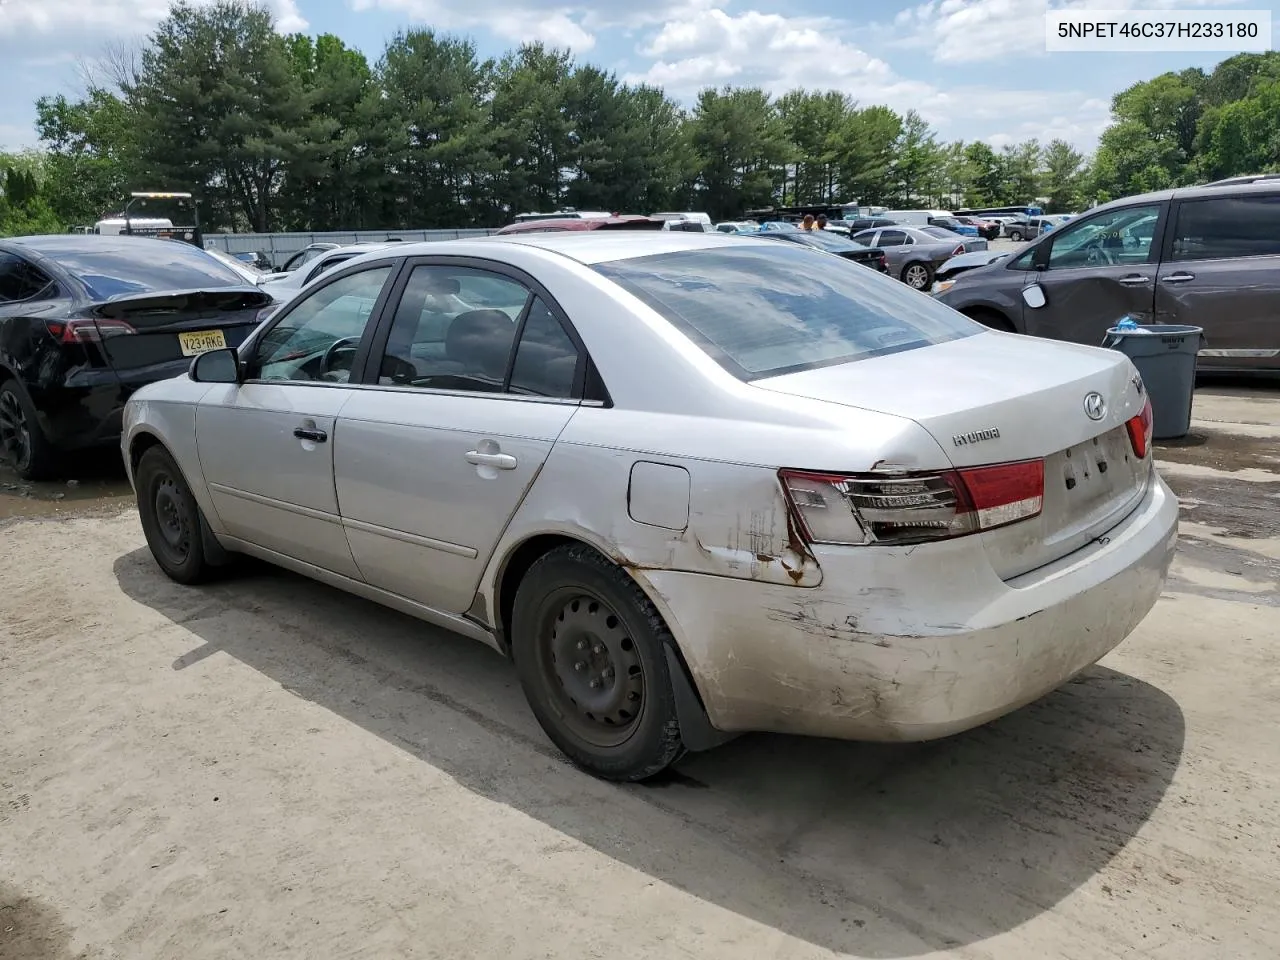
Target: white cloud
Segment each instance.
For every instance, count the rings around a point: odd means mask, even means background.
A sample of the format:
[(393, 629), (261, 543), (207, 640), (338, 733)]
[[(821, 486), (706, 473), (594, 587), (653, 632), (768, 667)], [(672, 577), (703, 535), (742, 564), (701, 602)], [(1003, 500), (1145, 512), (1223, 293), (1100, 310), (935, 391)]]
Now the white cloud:
[(928, 0), (898, 14), (893, 22), (898, 38), (890, 41), (891, 45), (902, 48), (929, 48), (937, 61), (947, 63), (974, 63), (1023, 56), (1046, 56), (1044, 40), (1045, 18), (1048, 9), (1169, 9), (1181, 7), (1239, 6), (1246, 0), (1052, 0)]
[(348, 0), (352, 9), (358, 12), (373, 9), (380, 9), (404, 15), (412, 21), (430, 24), (434, 28), (450, 31), (462, 31), (484, 28), (504, 39), (515, 43), (539, 41), (555, 47), (581, 53), (591, 49), (595, 44), (595, 35), (583, 24), (588, 18), (588, 8), (564, 4), (562, 0), (552, 0), (544, 4), (534, 1), (517, 5), (501, 0), (473, 0), (467, 3), (458, 3), (454, 0)]
[[(663, 23), (638, 47), (640, 53), (655, 59), (647, 68), (627, 74), (625, 80), (659, 85), (681, 100), (690, 102), (700, 89), (710, 86), (758, 86), (777, 96), (796, 88), (839, 90), (865, 105), (884, 104), (902, 113), (912, 108), (933, 125), (945, 140), (978, 138), (977, 129), (996, 145), (1035, 137), (1045, 140), (1057, 137), (1090, 149), (1108, 118), (1108, 103), (1072, 90), (1055, 92), (994, 88), (973, 83), (944, 87), (898, 75), (885, 60), (867, 53), (852, 39), (860, 26), (831, 18), (782, 15), (749, 10), (735, 15), (715, 8), (686, 10)], [(935, 5), (940, 9), (955, 5), (959, 0), (945, 0)]]

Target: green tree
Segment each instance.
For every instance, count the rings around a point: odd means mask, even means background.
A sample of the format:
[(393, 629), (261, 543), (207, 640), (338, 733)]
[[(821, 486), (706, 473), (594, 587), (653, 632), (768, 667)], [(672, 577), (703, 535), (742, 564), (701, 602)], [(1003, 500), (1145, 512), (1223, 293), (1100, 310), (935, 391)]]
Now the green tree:
[(896, 145), (903, 131), (903, 119), (886, 106), (872, 106), (853, 110), (840, 128), (834, 132), (834, 160), (838, 179), (843, 189), (842, 201), (867, 204), (884, 204), (890, 202), (893, 194), (894, 162)]
[(941, 153), (935, 134), (925, 120), (912, 109), (902, 119), (901, 131), (893, 147), (892, 178), (895, 205), (910, 207), (920, 203), (935, 203), (938, 194)]
[(48, 178), (48, 164), (45, 156), (34, 151), (15, 155), (0, 153), (0, 236), (19, 236), (62, 232), (63, 224), (47, 202)]
[(1082, 177), (1084, 169), (1084, 156), (1061, 139), (1055, 139), (1044, 149), (1042, 157), (1043, 169), (1043, 188), (1048, 200), (1048, 212), (1064, 212), (1076, 210), (1082, 205)]
[(61, 95), (37, 100), (37, 129), (47, 157), (48, 199), (55, 214), (69, 225), (88, 225), (122, 208), (138, 175), (139, 162), (134, 111), (124, 99), (104, 89), (94, 87), (80, 100), (72, 101)]
[(527, 211), (554, 211), (563, 205), (566, 182), (565, 172), (573, 166), (574, 146), (571, 137), (573, 124), (567, 111), (573, 65), (569, 52), (550, 49), (540, 44), (525, 44), (498, 63), (490, 112), (500, 175), (495, 180), (494, 194), (499, 210), (506, 215)]
[(780, 117), (769, 96), (758, 88), (726, 88), (722, 90), (704, 89), (690, 118), (690, 143), (698, 159), (696, 186), (699, 209), (705, 209), (715, 220), (741, 216), (745, 210), (771, 206), (776, 201), (775, 189), (782, 177), (784, 164), (788, 156), (788, 146)]
[(783, 132), (787, 140), (789, 165), (795, 169), (785, 193), (789, 201), (800, 204), (837, 202), (840, 183), (837, 163), (842, 144), (842, 133), (854, 110), (850, 99), (836, 91), (818, 92), (794, 90), (779, 98), (776, 105)]
[(306, 115), (306, 99), (285, 39), (277, 33), (271, 16), (265, 9), (229, 0), (198, 8), (184, 1), (175, 4), (153, 34), (143, 54), (137, 83), (128, 92), (136, 107), (141, 165), (158, 187), (190, 188), (208, 197), (206, 219), (217, 225), (243, 224), (263, 233), (276, 224), (275, 207), (286, 164), (299, 155)]

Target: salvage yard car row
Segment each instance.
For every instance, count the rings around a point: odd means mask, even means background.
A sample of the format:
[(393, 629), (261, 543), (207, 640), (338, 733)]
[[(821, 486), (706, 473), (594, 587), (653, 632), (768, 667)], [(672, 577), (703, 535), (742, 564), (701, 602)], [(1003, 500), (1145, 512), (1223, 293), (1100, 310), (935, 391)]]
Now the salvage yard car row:
[[(3, 250), (41, 268), (44, 285), (4, 307), (6, 386), (23, 417), (4, 420), (11, 455), (50, 419), (27, 389), (33, 382), (65, 412), (91, 398), (100, 435), (120, 444), (153, 558), (172, 579), (193, 585), (230, 567), (239, 553), (256, 556), (474, 638), (510, 656), (528, 701), (550, 739), (583, 768), (608, 779), (647, 779), (692, 751), (753, 729), (871, 740), (929, 740), (987, 722), (1047, 693), (1118, 645), (1160, 596), (1177, 535), (1177, 503), (1152, 466), (1150, 406), (1132, 364), (1120, 353), (995, 332), (872, 268), (797, 242), (681, 231), (579, 230), (371, 248), (318, 275), (282, 305), (200, 251), (163, 241), (93, 237), (8, 240)], [(134, 270), (122, 242), (161, 275)], [(110, 270), (93, 261), (91, 251), (113, 251)], [(189, 257), (205, 257), (204, 276), (192, 278)], [(13, 346), (38, 344), (15, 362)]]

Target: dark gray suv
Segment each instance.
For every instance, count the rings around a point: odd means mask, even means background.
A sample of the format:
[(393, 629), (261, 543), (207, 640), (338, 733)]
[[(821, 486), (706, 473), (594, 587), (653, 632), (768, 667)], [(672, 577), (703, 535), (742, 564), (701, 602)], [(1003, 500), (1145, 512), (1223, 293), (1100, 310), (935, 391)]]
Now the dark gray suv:
[(1224, 371), (1280, 371), (1280, 180), (1246, 184), (1193, 187), (1126, 198), (1092, 209), (1009, 257), (938, 284), (933, 291), (940, 301), (993, 328), (1092, 345), (1100, 344), (1108, 327), (1127, 314), (1140, 323), (1193, 324), (1204, 328), (1208, 347), (1201, 352), (1202, 367)]

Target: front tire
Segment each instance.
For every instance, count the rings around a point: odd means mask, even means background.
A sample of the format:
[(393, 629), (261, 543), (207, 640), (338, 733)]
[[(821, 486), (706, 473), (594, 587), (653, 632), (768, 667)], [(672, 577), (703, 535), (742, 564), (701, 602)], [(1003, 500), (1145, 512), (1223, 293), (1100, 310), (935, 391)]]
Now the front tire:
[(135, 483), (139, 513), (145, 536), (154, 558), (165, 574), (178, 583), (193, 585), (210, 579), (214, 570), (206, 555), (202, 533), (203, 515), (174, 459), (163, 447), (153, 446), (144, 452), (135, 471)]
[(0, 459), (7, 460), (21, 479), (31, 481), (48, 479), (55, 473), (58, 463), (57, 453), (40, 428), (35, 408), (25, 393), (14, 380), (7, 380), (0, 387)]
[(512, 654), (520, 681), (533, 712), (549, 738), (576, 764), (600, 778), (617, 781), (638, 781), (653, 777), (677, 761), (684, 753), (665, 647), (676, 643), (655, 607), (624, 571), (584, 544), (550, 550), (530, 567), (518, 587), (512, 618)]
[(929, 264), (916, 262), (908, 264), (903, 268), (900, 279), (913, 289), (923, 291), (929, 289), (933, 278), (933, 271)]

